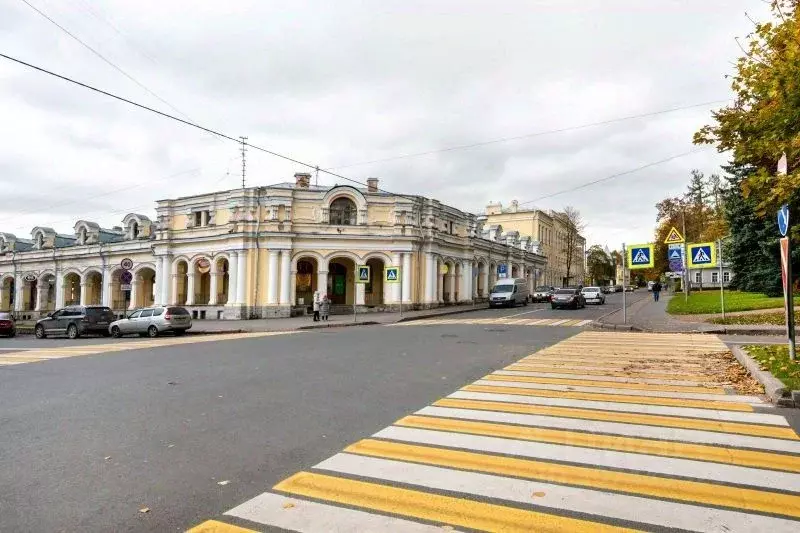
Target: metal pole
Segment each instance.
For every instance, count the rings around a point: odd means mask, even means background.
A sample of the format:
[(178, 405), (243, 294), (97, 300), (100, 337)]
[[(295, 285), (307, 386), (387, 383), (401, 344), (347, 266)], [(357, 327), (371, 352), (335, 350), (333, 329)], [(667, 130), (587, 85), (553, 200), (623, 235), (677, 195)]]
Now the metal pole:
[(717, 241), (718, 247), (718, 257), (717, 257), (719, 268), (720, 297), (721, 301), (722, 319), (724, 323), (725, 317), (724, 287), (723, 280), (723, 267), (722, 263), (723, 259), (722, 248), (722, 241), (721, 239)]
[(403, 271), (400, 269), (398, 269), (399, 274), (400, 278), (399, 282), (400, 284), (400, 316), (402, 319), (403, 309)]
[(626, 269), (627, 257), (626, 246), (623, 242), (622, 247), (623, 262), (622, 269), (623, 276), (622, 281), (623, 296), (622, 294), (623, 304), (623, 323), (627, 325), (627, 319), (626, 296)]
[(793, 295), (792, 265), (791, 244), (790, 231), (787, 227), (787, 250), (786, 273), (787, 320), (788, 332), (788, 338), (789, 354), (790, 360), (796, 360), (795, 337), (794, 310)]
[(353, 312), (354, 322), (357, 322), (357, 313), (356, 309), (357, 305), (357, 296), (358, 276), (359, 272), (358, 271), (358, 267), (356, 264), (356, 270), (354, 274), (354, 282), (353, 305)]
[(687, 238), (685, 222), (685, 207), (682, 210), (682, 229), (684, 240), (682, 244), (683, 251), (682, 258), (683, 273), (685, 302), (688, 302), (689, 289), (689, 285), (690, 279), (688, 268), (687, 251), (686, 240)]

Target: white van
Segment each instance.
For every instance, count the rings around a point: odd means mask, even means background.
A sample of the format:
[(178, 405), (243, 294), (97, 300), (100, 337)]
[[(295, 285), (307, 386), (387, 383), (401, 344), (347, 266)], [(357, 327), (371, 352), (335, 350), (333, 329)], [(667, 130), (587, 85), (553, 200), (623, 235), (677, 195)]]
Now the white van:
[(524, 305), (528, 305), (529, 297), (529, 289), (526, 280), (517, 278), (509, 278), (507, 279), (501, 279), (496, 282), (490, 293), (489, 302), (489, 307), (506, 306), (512, 307), (519, 303)]

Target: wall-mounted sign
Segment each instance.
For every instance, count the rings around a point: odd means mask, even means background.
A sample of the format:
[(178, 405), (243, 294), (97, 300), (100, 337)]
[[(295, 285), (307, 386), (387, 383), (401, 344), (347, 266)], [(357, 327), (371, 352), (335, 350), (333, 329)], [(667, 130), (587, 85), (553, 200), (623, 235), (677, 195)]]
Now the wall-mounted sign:
[(133, 267), (133, 260), (129, 258), (124, 258), (120, 263), (121, 268), (125, 270), (131, 270)]
[(38, 279), (36, 275), (32, 274), (28, 274), (23, 277), (24, 282), (25, 281), (28, 282), (32, 282), (37, 280)]

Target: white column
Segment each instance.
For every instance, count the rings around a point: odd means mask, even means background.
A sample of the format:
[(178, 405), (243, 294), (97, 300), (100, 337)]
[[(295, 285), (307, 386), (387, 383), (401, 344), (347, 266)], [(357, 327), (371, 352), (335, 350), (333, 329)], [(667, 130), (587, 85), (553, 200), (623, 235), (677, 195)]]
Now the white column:
[(439, 261), (435, 261), (435, 267), (437, 272), (436, 276), (437, 280), (437, 300), (440, 304), (444, 302), (444, 294), (445, 278), (445, 274), (440, 273), (440, 266), (438, 262)]
[(1, 284), (0, 285), (0, 310), (2, 311), (6, 311), (5, 304), (7, 295), (6, 294), (6, 290), (5, 285)]
[(138, 294), (141, 288), (141, 281), (138, 275), (131, 280), (130, 300), (128, 308), (129, 310), (133, 310), (137, 308)]
[(449, 293), (450, 303), (456, 303), (456, 280), (457, 276), (456, 273), (455, 262), (452, 267), (452, 271), (448, 272), (448, 282), (449, 286), (448, 289)]
[(425, 259), (425, 272), (424, 295), (424, 303), (431, 303), (434, 299), (434, 287), (433, 266), (433, 262), (431, 254), (426, 253), (424, 257)]
[(177, 304), (179, 300), (178, 298), (179, 294), (179, 274), (176, 272), (171, 274), (171, 293), (168, 298), (166, 303), (169, 305), (172, 304)]
[(280, 269), (281, 273), (280, 286), (280, 305), (290, 305), (291, 303), (290, 297), (291, 281), (291, 250), (282, 250), (281, 253)]
[(35, 311), (41, 311), (46, 305), (46, 301), (48, 292), (48, 288), (46, 284), (44, 284), (42, 279), (39, 279), (39, 283), (37, 285), (36, 298), (35, 307)]
[(403, 283), (402, 284), (402, 301), (405, 303), (411, 303), (412, 276), (411, 269), (411, 253), (404, 253), (402, 256), (402, 263), (401, 274)]
[(356, 283), (355, 294), (355, 301), (356, 305), (359, 305), (363, 306), (365, 303), (365, 284), (361, 283)]
[(193, 271), (187, 274), (187, 290), (186, 305), (195, 305), (195, 287), (196, 275)]
[(231, 251), (229, 262), (229, 277), (228, 296), (227, 305), (233, 305), (237, 303), (237, 296), (238, 292), (237, 288), (239, 283), (238, 276), (238, 255), (236, 251)]
[(471, 291), (473, 301), (478, 297), (478, 283), (479, 269), (474, 267), (476, 265), (471, 265), (471, 286), (472, 290)]
[[(327, 288), (328, 272), (327, 270), (322, 270), (317, 272), (317, 290), (323, 294), (327, 292)], [(309, 304), (309, 302), (305, 302), (305, 306)]]
[(462, 285), (463, 289), (461, 292), (461, 301), (470, 301), (472, 298), (472, 282), (473, 278), (472, 273), (472, 262), (466, 260), (462, 262)]
[(238, 277), (237, 290), (237, 300), (240, 305), (247, 305), (247, 250), (239, 250), (238, 253), (239, 254), (237, 279)]
[[(401, 293), (401, 283), (394, 283), (390, 285), (390, 303), (400, 303)], [(401, 254), (395, 253), (392, 257), (392, 266), (400, 267), (401, 272), (401, 276), (403, 275), (402, 270), (403, 272)], [(380, 273), (385, 279), (384, 273)]]
[(489, 292), (491, 288), (489, 286), (489, 265), (486, 265), (483, 272), (483, 279), (482, 283), (483, 285), (483, 289), (481, 297), (485, 298), (488, 297)]
[(23, 299), (24, 295), (25, 283), (21, 276), (17, 276), (15, 280), (15, 293), (16, 291), (14, 309), (19, 312), (23, 310)]
[(163, 299), (163, 286), (165, 277), (164, 272), (164, 258), (161, 256), (156, 256), (155, 259), (156, 264), (155, 275), (154, 300), (154, 305), (160, 305), (164, 304)]
[(60, 271), (56, 271), (55, 274), (56, 286), (55, 290), (56, 300), (55, 305), (57, 310), (64, 307), (64, 298), (63, 281), (63, 277)]
[(268, 276), (267, 299), (267, 305), (276, 305), (278, 302), (279, 293), (278, 295), (279, 269), (279, 250), (269, 250), (268, 257)]
[[(171, 303), (172, 273), (172, 262), (168, 256), (163, 256), (162, 259), (163, 264), (162, 267), (162, 278), (163, 282), (161, 285), (161, 302), (163, 305), (167, 305)], [(176, 293), (175, 297), (177, 297)]]
[(101, 302), (103, 306), (112, 307), (112, 303), (113, 304), (111, 295), (112, 293), (112, 274), (110, 269), (106, 269), (103, 273), (102, 281), (102, 285)]
[(87, 305), (88, 300), (87, 296), (87, 292), (88, 284), (82, 279), (81, 278), (80, 285), (80, 305), (84, 306)]
[(218, 305), (218, 282), (219, 278), (222, 274), (215, 271), (212, 271), (210, 275), (210, 293), (209, 298), (208, 305)]

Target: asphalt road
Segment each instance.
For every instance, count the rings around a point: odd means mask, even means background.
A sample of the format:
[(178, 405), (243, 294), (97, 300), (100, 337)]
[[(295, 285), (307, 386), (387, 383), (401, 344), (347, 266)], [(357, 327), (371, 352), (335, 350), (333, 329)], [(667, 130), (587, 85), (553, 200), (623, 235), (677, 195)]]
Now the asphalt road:
[[(580, 328), (452, 325), (442, 326), (392, 327), (358, 327), (257, 338), (186, 344), (90, 355), (11, 366), (0, 366), (0, 531), (179, 531), (259, 494), (284, 477), (334, 454), (350, 443), (380, 429), (491, 371), (579, 332)], [(614, 309), (619, 295), (612, 295), (608, 304), (576, 311), (553, 311), (543, 305), (466, 313), (448, 318), (507, 317), (528, 312), (520, 318), (595, 318)], [(113, 339), (45, 340), (23, 339), (0, 340), (0, 348), (42, 348), (119, 342)]]

